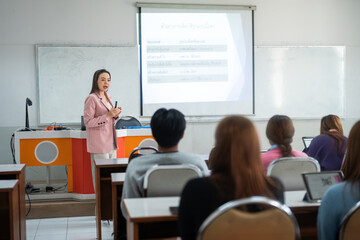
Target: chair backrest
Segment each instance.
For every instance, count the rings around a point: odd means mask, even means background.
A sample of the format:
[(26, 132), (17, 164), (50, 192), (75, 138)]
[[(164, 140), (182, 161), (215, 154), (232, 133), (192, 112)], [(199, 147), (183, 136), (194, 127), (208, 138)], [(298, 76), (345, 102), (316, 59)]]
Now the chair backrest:
[(129, 127), (133, 127), (142, 126), (140, 122), (135, 118), (130, 116), (123, 116), (116, 122), (115, 127), (117, 129), (125, 129)]
[(306, 172), (320, 172), (320, 166), (317, 160), (313, 158), (309, 157), (286, 157), (284, 158), (280, 158), (275, 160), (269, 164), (267, 171), (267, 175), (275, 177), (281, 180), (284, 185), (285, 191), (300, 190), (304, 190), (306, 189), (302, 178), (301, 173)]
[(203, 176), (202, 172), (197, 166), (190, 164), (179, 164), (177, 165), (156, 165), (148, 170), (145, 175), (143, 184), (145, 197), (175, 196), (180, 196), (183, 189), (186, 183), (191, 179)]
[[(158, 149), (154, 147), (150, 146), (146, 146), (142, 147), (137, 147), (133, 149), (129, 155), (129, 159), (128, 162), (129, 162), (133, 159), (144, 154), (146, 154), (158, 152)], [(143, 154), (139, 153), (142, 151), (143, 151)]]
[(340, 228), (339, 235), (339, 239), (342, 240), (347, 240), (358, 239), (360, 235), (360, 229), (359, 225), (360, 221), (360, 202), (358, 202), (355, 206), (350, 209), (343, 219)]
[(145, 147), (153, 147), (157, 149), (158, 149), (158, 145), (156, 141), (154, 139), (150, 138), (145, 138), (147, 139), (144, 139), (139, 143), (138, 148), (141, 148), (138, 151), (139, 154), (147, 154), (155, 152), (152, 150), (142, 149)]
[[(202, 224), (198, 232), (197, 240), (220, 240), (246, 239), (281, 240), (300, 239), (300, 230), (295, 217), (288, 207), (274, 200), (264, 197), (255, 196), (250, 198), (235, 200), (224, 204), (212, 213)], [(248, 212), (237, 209), (246, 206), (263, 206), (264, 210), (253, 212)]]

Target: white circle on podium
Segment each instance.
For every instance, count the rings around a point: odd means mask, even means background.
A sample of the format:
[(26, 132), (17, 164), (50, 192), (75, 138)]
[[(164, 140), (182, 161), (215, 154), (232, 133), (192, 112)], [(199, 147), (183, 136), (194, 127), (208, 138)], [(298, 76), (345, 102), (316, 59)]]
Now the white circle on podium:
[(43, 141), (38, 144), (37, 145), (34, 151), (36, 159), (40, 162), (47, 165), (52, 163), (57, 159), (59, 152), (58, 147), (53, 142), (49, 141)]

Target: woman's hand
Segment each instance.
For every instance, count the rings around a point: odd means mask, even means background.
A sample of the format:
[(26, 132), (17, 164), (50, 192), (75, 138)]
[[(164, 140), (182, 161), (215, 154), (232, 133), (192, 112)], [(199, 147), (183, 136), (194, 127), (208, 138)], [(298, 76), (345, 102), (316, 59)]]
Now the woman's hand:
[(118, 117), (122, 110), (121, 107), (116, 107), (118, 108), (114, 108), (110, 109), (111, 110), (107, 113), (106, 117), (107, 116), (108, 118), (113, 117), (115, 118)]

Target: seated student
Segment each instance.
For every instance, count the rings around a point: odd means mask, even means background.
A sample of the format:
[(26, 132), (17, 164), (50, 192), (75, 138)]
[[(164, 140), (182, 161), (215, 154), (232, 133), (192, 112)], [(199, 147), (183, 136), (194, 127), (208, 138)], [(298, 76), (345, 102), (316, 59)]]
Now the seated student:
[(340, 118), (335, 115), (326, 115), (321, 120), (320, 135), (314, 138), (311, 142), (309, 147), (306, 151), (307, 155), (316, 159), (319, 163), (322, 171), (339, 170), (341, 166), (345, 153), (346, 149), (347, 138), (343, 134), (343, 129)]
[[(206, 175), (208, 170), (208, 169), (204, 160), (195, 155), (183, 153), (178, 151), (178, 144), (184, 133), (186, 122), (183, 114), (177, 110), (173, 109), (168, 110), (164, 108), (161, 108), (156, 111), (152, 117), (150, 122), (153, 137), (154, 137), (158, 144), (159, 153), (149, 154), (134, 158), (129, 164), (127, 168), (123, 189), (122, 196), (123, 199), (144, 197), (143, 184), (144, 177), (148, 169), (157, 164), (177, 164), (186, 163), (195, 165), (201, 169)], [(125, 217), (126, 213), (122, 203), (121, 205), (122, 212)]]
[(360, 199), (360, 125), (360, 121), (357, 121), (350, 131), (347, 150), (341, 170), (343, 171), (344, 177), (344, 182), (335, 185), (329, 188), (324, 195), (318, 214), (318, 240), (327, 240), (338, 239), (341, 221), (346, 214)]
[(266, 173), (268, 167), (271, 162), (279, 158), (286, 157), (302, 157), (307, 156), (307, 154), (292, 149), (291, 145), (295, 131), (295, 129), (292, 120), (288, 116), (282, 115), (275, 115), (269, 119), (266, 130), (266, 135), (271, 145), (268, 151), (262, 154), (261, 156), (263, 167)]
[(229, 201), (236, 199), (254, 196), (264, 196), (284, 202), (283, 185), (277, 180), (265, 176), (261, 163), (260, 156), (260, 146), (258, 136), (255, 128), (252, 122), (248, 119), (244, 117), (235, 115), (224, 118), (217, 127), (215, 135), (215, 146), (209, 159), (210, 168), (212, 172), (210, 177), (200, 178), (190, 180), (185, 187), (182, 193), (180, 203), (178, 219), (180, 236), (184, 240), (195, 240), (197, 235), (198, 230), (204, 220), (215, 210), (221, 205)]

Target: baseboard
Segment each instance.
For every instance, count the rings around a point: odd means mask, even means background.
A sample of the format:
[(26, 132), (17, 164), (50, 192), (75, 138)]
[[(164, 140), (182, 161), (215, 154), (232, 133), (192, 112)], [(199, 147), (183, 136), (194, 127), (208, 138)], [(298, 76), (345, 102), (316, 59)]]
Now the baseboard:
[(26, 212), (29, 212), (26, 218), (29, 219), (55, 218), (66, 217), (89, 216), (95, 216), (95, 201), (51, 201), (49, 202), (31, 202), (31, 209), (30, 207), (30, 203), (26, 203)]

